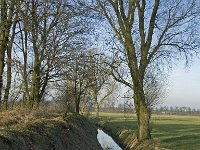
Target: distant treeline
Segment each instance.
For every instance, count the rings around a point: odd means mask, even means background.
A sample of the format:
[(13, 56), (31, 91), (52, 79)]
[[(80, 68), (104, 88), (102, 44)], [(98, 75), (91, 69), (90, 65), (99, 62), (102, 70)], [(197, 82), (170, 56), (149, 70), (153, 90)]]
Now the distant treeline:
[(169, 106), (159, 106), (161, 107), (156, 107), (152, 109), (152, 112), (155, 113), (167, 114), (171, 114), (186, 115), (200, 115), (200, 109), (197, 109), (189, 107), (185, 107), (171, 106), (167, 107)]
[[(153, 108), (152, 109), (152, 113), (155, 114), (162, 114), (179, 115), (200, 115), (200, 109), (197, 109), (189, 107), (185, 107), (171, 106), (161, 106)], [(135, 108), (134, 110), (133, 106), (127, 107), (128, 106), (123, 107), (123, 105), (118, 105), (117, 107), (111, 106), (107, 107), (103, 107), (99, 110), (102, 112), (118, 112), (118, 113), (122, 112), (124, 113), (135, 112)], [(89, 109), (92, 111), (95, 109), (93, 108)]]

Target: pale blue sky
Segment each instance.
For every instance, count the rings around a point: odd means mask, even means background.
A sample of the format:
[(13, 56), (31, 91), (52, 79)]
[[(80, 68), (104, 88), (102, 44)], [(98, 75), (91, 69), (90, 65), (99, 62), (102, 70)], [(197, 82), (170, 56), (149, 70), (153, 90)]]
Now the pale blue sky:
[(188, 106), (194, 108), (200, 108), (200, 60), (196, 60), (190, 65), (192, 66), (188, 69), (184, 69), (184, 64), (176, 65), (178, 66), (174, 67), (172, 72), (170, 73), (168, 90), (168, 95), (164, 101), (163, 105), (172, 106)]

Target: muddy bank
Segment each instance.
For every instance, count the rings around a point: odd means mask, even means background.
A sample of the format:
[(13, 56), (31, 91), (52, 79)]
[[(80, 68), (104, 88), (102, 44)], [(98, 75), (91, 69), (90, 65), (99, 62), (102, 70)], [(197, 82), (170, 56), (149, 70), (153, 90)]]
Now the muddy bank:
[(9, 119), (3, 118), (0, 113), (0, 149), (5, 150), (100, 150), (102, 149), (100, 145), (97, 140), (97, 130), (95, 126), (84, 117), (78, 115), (68, 114), (64, 116), (58, 115), (50, 115), (44, 117), (43, 114), (39, 114), (37, 117), (33, 116), (29, 121), (23, 121), (27, 118), (23, 118), (23, 115), (12, 115), (15, 117), (10, 117)]

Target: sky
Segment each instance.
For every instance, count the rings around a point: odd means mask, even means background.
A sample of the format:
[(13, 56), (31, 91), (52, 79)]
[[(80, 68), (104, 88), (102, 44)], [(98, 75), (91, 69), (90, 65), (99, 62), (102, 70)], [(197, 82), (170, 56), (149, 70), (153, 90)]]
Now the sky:
[(190, 68), (184, 68), (184, 63), (180, 63), (180, 64), (173, 68), (173, 70), (170, 74), (170, 76), (168, 80), (169, 81), (168, 90), (168, 96), (163, 100), (163, 104), (161, 105), (174, 106), (185, 106), (193, 108), (200, 108), (200, 59), (197, 59), (192, 63)]

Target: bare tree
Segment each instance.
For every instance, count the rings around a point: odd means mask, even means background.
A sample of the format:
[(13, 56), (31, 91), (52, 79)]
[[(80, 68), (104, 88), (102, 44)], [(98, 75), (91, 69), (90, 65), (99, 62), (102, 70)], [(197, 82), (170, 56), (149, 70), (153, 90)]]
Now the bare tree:
[(17, 31), (19, 31), (14, 41), (16, 50), (15, 55), (19, 61), (21, 66), (19, 71), (22, 77), (23, 101), (31, 108), (38, 108), (41, 101), (44, 97), (48, 84), (53, 81), (58, 79), (62, 71), (63, 64), (67, 61), (69, 53), (78, 46), (83, 45), (83, 38), (79, 38), (88, 31), (89, 26), (86, 27), (87, 21), (85, 21), (83, 16), (85, 10), (78, 11), (78, 8), (75, 7), (75, 4), (70, 1), (57, 0), (55, 1), (48, 0), (44, 1), (39, 1), (31, 0), (29, 1), (21, 1), (18, 3), (19, 15), (20, 20), (17, 25)]
[[(1, 30), (0, 59), (0, 99), (2, 99), (2, 91), (4, 94), (4, 101), (7, 107), (10, 91), (11, 90), (15, 89), (13, 86), (11, 73), (19, 75), (19, 81), (15, 84), (20, 84), (14, 87), (22, 87), (17, 93), (19, 99), (23, 99), (24, 104), (26, 104), (31, 108), (38, 108), (42, 99), (44, 99), (46, 89), (50, 83), (60, 79), (59, 77), (62, 73), (63, 64), (66, 62), (71, 51), (86, 44), (84, 37), (91, 30), (90, 28), (87, 9), (83, 9), (78, 5), (72, 1), (58, 0), (54, 1), (50, 0), (40, 1), (33, 0), (23, 1), (18, 0), (14, 1), (7, 1), (1, 0), (1, 18), (0, 22), (1, 26)], [(5, 78), (7, 82), (4, 92), (3, 79), (5, 60), (7, 60), (7, 78)], [(7, 57), (5, 55), (7, 50)], [(11, 51), (13, 47), (13, 53)]]
[(28, 72), (28, 55), (30, 47), (28, 47), (29, 43), (28, 37), (29, 31), (29, 25), (30, 27), (29, 20), (30, 15), (29, 11), (30, 5), (30, 1), (20, 1), (19, 6), (19, 16), (21, 20), (18, 24), (19, 33), (16, 38), (15, 40), (15, 44), (19, 50), (20, 51), (22, 51), (23, 58), (21, 59), (24, 60), (20, 63), (22, 63), (22, 68), (21, 72), (22, 76), (22, 82), (23, 88), (22, 86), (23, 92), (23, 102), (25, 105), (27, 98), (28, 100), (29, 95), (28, 80), (28, 74), (31, 72)]
[[(123, 48), (124, 52), (127, 57), (128, 67), (130, 71), (132, 81), (134, 96), (134, 103), (137, 115), (138, 131), (134, 144), (136, 145), (146, 140), (151, 139), (150, 118), (150, 109), (146, 101), (144, 86), (144, 81), (147, 69), (150, 64), (160, 61), (161, 63), (169, 62), (175, 58), (179, 58), (184, 55), (187, 61), (194, 54), (197, 47), (197, 40), (195, 32), (196, 30), (196, 23), (199, 13), (199, 2), (196, 0), (189, 1), (173, 0), (166, 1), (162, 0), (146, 1), (148, 0), (132, 0), (128, 1), (118, 0), (96, 0), (96, 3), (99, 7), (98, 12), (102, 12), (107, 21)], [(94, 8), (94, 3), (89, 3), (90, 7)], [(128, 87), (130, 85), (124, 82)]]
[(101, 105), (113, 95), (117, 88), (117, 85), (115, 81), (114, 81), (112, 77), (109, 73), (105, 71), (106, 66), (105, 61), (106, 61), (105, 54), (96, 52), (95, 51), (91, 51), (90, 53), (92, 63), (91, 64), (92, 67), (91, 68), (92, 76), (91, 74), (92, 79), (91, 81), (92, 83), (90, 89), (91, 87), (92, 94), (91, 94), (95, 103), (96, 117), (97, 118), (99, 118), (99, 114), (100, 106)]
[(13, 44), (16, 32), (15, 34), (15, 31), (18, 18), (18, 14), (17, 13), (19, 12), (16, 12), (15, 17), (13, 20), (12, 31), (9, 32), (11, 32), (10, 36), (11, 35), (10, 39), (7, 44), (7, 79), (5, 91), (4, 96), (4, 100), (5, 108), (7, 111), (8, 107), (8, 102), (10, 91), (11, 86), (12, 74), (12, 52)]
[[(2, 76), (4, 71), (5, 61), (5, 54), (6, 50), (10, 51), (12, 45), (9, 44), (9, 48), (8, 48), (8, 44), (9, 42), (13, 42), (9, 40), (10, 36), (10, 31), (13, 23), (14, 15), (16, 8), (15, 10), (16, 2), (18, 1), (11, 1), (1, 0), (1, 10), (0, 15), (1, 13), (0, 24), (0, 35), (1, 33), (0, 40), (0, 108), (1, 106), (2, 91), (3, 87), (3, 76)], [(9, 83), (6, 85), (8, 85), (6, 89), (9, 90)], [(9, 60), (10, 58), (10, 52), (9, 52), (8, 51)], [(8, 69), (10, 73), (10, 68), (8, 68)], [(10, 78), (10, 75), (8, 75), (8, 78)], [(8, 74), (10, 74), (9, 72)]]
[[(59, 2), (57, 3), (53, 3), (50, 1), (44, 1), (42, 6), (38, 1), (33, 0), (31, 1), (30, 10), (30, 25), (31, 41), (33, 45), (33, 50), (34, 58), (33, 67), (31, 88), (29, 98), (29, 105), (32, 109), (33, 108), (34, 104), (37, 109), (41, 100), (41, 87), (43, 92), (44, 88), (45, 90), (46, 85), (44, 82), (44, 87), (42, 87), (41, 83), (42, 75), (41, 71), (43, 71), (42, 66), (46, 61), (45, 56), (45, 54), (47, 47), (48, 42), (47, 42), (49, 34), (53, 28), (57, 25), (58, 21), (60, 18), (62, 11), (65, 6), (60, 4)], [(57, 6), (56, 9), (51, 9), (56, 7), (53, 6)], [(47, 65), (49, 61), (47, 57)], [(40, 14), (38, 14), (38, 11), (40, 11)], [(48, 78), (48, 73), (47, 75), (47, 80)]]
[[(60, 79), (66, 83), (64, 84), (71, 84), (73, 87), (70, 93), (73, 95), (69, 96), (72, 98), (75, 106), (75, 110), (74, 111), (78, 114), (80, 111), (80, 104), (84, 96), (87, 92), (88, 86), (89, 88), (92, 82), (91, 72), (91, 68), (90, 61), (88, 61), (89, 56), (88, 58), (87, 52), (86, 52), (79, 50), (76, 51), (74, 50), (69, 57), (68, 61), (66, 63), (65, 61), (65, 66), (62, 71), (62, 73)], [(62, 82), (61, 84), (63, 84)]]

